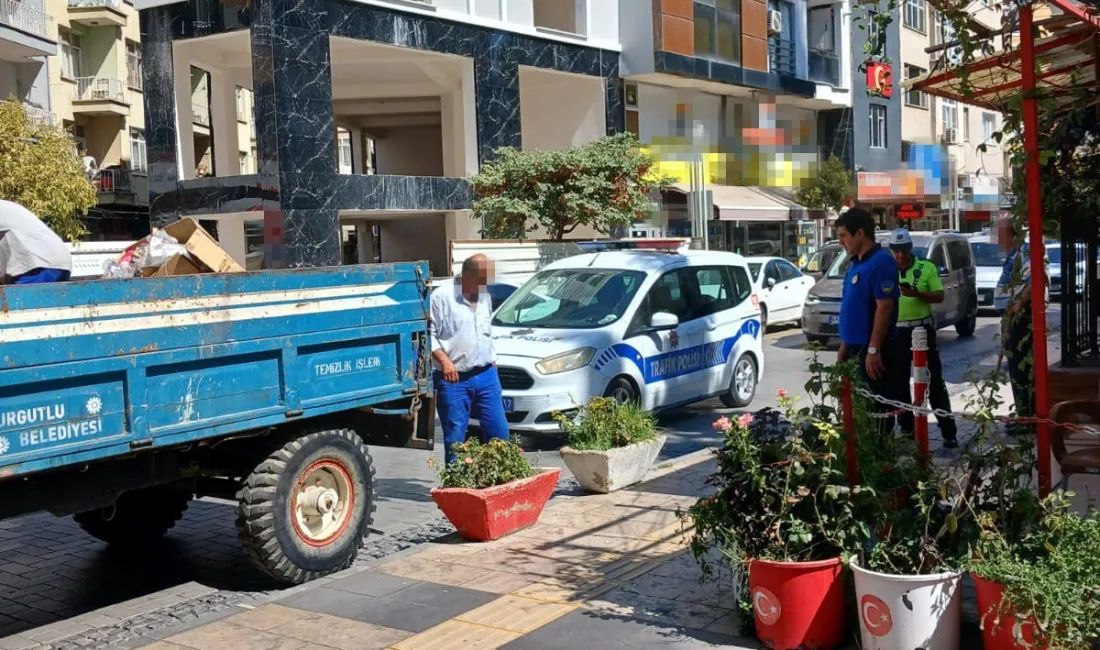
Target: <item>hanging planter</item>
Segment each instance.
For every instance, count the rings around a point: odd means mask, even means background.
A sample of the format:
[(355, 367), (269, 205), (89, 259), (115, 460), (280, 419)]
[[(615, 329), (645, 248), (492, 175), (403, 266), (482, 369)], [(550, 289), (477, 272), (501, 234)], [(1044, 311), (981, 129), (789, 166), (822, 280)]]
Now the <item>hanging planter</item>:
[(778, 562), (762, 560), (752, 560), (749, 565), (749, 594), (753, 608), (756, 636), (766, 647), (778, 650), (797, 650), (803, 648), (826, 650), (839, 646), (845, 638), (845, 606), (842, 562), (840, 557), (828, 560), (807, 562)]
[(916, 648), (943, 650), (958, 650), (961, 624), (961, 594), (959, 588), (962, 572), (953, 572), (923, 575), (894, 575), (876, 572), (862, 568), (853, 562), (852, 566), (860, 625), (862, 650), (912, 650)]

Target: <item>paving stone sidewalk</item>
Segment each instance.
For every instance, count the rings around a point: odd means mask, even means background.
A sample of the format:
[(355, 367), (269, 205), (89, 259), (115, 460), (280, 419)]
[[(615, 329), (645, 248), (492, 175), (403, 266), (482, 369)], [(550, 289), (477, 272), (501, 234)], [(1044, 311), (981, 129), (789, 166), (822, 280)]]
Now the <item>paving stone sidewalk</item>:
[(737, 637), (730, 577), (700, 585), (698, 568), (686, 549), (686, 538), (676, 512), (705, 492), (704, 478), (714, 470), (712, 455), (704, 451), (658, 467), (645, 484), (619, 493), (559, 498), (545, 510), (538, 525), (492, 543), (471, 543), (451, 538), (358, 572), (352, 571), (308, 585), (292, 594), (191, 629), (167, 633), (141, 647), (147, 650), (479, 650), (497, 648), (512, 650), (596, 648), (759, 648), (755, 642)]

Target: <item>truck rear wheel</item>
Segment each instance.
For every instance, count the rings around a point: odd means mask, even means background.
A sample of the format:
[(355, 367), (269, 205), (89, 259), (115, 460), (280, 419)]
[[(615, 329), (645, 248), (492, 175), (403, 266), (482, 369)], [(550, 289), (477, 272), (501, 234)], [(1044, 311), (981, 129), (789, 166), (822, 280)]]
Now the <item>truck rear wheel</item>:
[(88, 534), (112, 545), (123, 546), (141, 546), (162, 538), (179, 521), (186, 510), (193, 495), (188, 492), (166, 486), (156, 486), (123, 493), (112, 506), (74, 515), (73, 520)]
[(352, 564), (373, 520), (375, 477), (372, 460), (366, 445), (354, 430), (338, 429), (307, 434), (287, 443), (258, 465), (246, 479), (240, 492), (237, 525), (244, 549), (255, 564), (264, 572), (280, 582), (299, 584), (345, 569)]

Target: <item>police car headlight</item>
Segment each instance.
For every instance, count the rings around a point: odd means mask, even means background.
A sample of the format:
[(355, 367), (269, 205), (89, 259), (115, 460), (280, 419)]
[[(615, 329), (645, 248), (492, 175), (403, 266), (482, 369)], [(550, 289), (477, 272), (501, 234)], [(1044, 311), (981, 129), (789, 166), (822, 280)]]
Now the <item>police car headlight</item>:
[(586, 366), (591, 360), (595, 352), (595, 348), (585, 347), (548, 357), (536, 363), (535, 367), (541, 374), (548, 375), (574, 370)]

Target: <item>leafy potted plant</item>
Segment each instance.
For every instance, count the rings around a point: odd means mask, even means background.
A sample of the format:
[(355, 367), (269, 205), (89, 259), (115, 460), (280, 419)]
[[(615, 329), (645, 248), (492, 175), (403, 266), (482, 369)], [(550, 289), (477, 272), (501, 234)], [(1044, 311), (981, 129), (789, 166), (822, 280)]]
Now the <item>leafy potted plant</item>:
[(867, 535), (866, 526), (855, 517), (854, 501), (860, 492), (847, 486), (840, 453), (841, 439), (837, 429), (829, 422), (811, 419), (811, 409), (793, 410), (794, 400), (780, 390), (780, 402), (786, 417), (767, 417), (767, 426), (754, 429), (751, 414), (732, 421), (722, 417), (714, 426), (724, 434), (724, 445), (717, 451), (718, 471), (707, 480), (717, 491), (693, 505), (685, 515), (695, 527), (689, 548), (708, 576), (713, 570), (706, 558), (715, 547), (734, 565), (743, 622), (753, 621), (756, 635), (767, 647), (783, 650), (809, 647), (825, 649), (836, 647), (844, 640), (843, 549), (858, 546)]
[(875, 523), (870, 541), (852, 565), (863, 650), (911, 650), (915, 648), (958, 649), (961, 625), (961, 578), (974, 529), (968, 496), (973, 490), (972, 476), (958, 467), (940, 468), (918, 461), (911, 436), (884, 437), (874, 426), (859, 435), (858, 443), (862, 480), (874, 496), (860, 517)]
[(1096, 554), (1100, 544), (1100, 513), (1093, 509), (1083, 515), (1071, 512), (1073, 492), (1055, 492), (1041, 502), (1042, 515), (1036, 526), (1010, 545), (992, 517), (983, 520), (983, 537), (971, 566), (971, 574), (977, 587), (979, 610), (982, 614), (983, 645), (986, 650), (1023, 650), (1028, 649), (1091, 650), (1100, 638), (1100, 557)]
[(477, 541), (490, 541), (535, 524), (556, 486), (561, 470), (557, 468), (537, 469), (531, 466), (516, 444), (495, 439), (483, 445), (474, 439), (454, 447), (457, 458), (440, 470), (441, 486), (432, 490), (431, 495), (436, 504), (464, 538)]
[(591, 492), (607, 493), (633, 485), (641, 481), (654, 463), (665, 443), (666, 437), (660, 434), (654, 416), (635, 402), (621, 403), (612, 398), (595, 397), (573, 417), (558, 413), (553, 415), (568, 437), (568, 444), (559, 451), (563, 461), (584, 489)]

